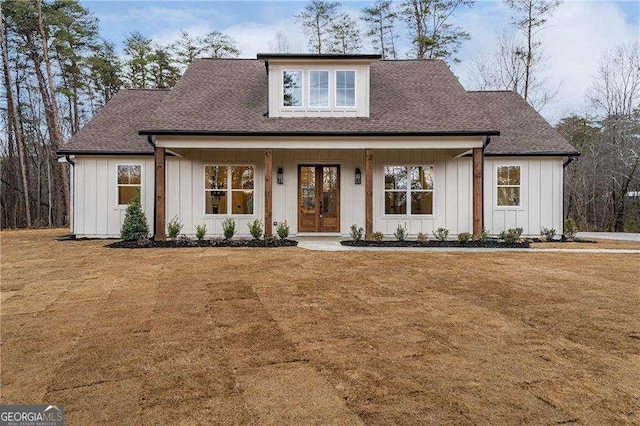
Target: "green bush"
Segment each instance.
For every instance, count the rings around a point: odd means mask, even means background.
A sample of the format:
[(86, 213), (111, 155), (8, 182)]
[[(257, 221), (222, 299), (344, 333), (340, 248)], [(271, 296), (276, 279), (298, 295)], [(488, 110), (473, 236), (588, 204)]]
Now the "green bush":
[(420, 233), (417, 234), (416, 240), (419, 242), (423, 243), (428, 241), (428, 234), (420, 232)]
[(519, 228), (512, 228), (505, 231), (503, 231), (499, 234), (499, 238), (510, 244), (516, 243), (520, 238), (523, 232), (523, 228), (517, 227)]
[(575, 240), (578, 230), (577, 225), (574, 219), (573, 218), (569, 218), (564, 221), (564, 236), (569, 239), (574, 240)]
[(406, 226), (404, 226), (400, 224), (398, 224), (396, 232), (394, 234), (395, 238), (399, 241), (405, 241), (407, 236), (407, 231)]
[(439, 228), (435, 231), (433, 231), (433, 234), (436, 240), (441, 241), (441, 242), (446, 241), (447, 238), (449, 233), (449, 230), (443, 227)]
[(285, 219), (284, 221), (280, 222), (279, 223), (276, 230), (277, 235), (283, 240), (287, 238), (288, 237), (290, 232), (290, 228)]
[(125, 241), (135, 241), (149, 237), (149, 227), (144, 213), (141, 206), (139, 195), (133, 199), (133, 200), (127, 207), (123, 224), (121, 230), (121, 239)]
[(470, 242), (472, 238), (472, 234), (468, 232), (462, 232), (464, 233), (459, 233), (457, 237), (458, 241), (459, 242), (465, 244)]
[(490, 240), (491, 236), (489, 232), (486, 228), (483, 228), (479, 238), (479, 241), (484, 242), (486, 242)]
[(546, 241), (552, 241), (554, 238), (556, 234), (556, 230), (552, 228), (542, 227), (540, 230), (541, 237)]
[(351, 227), (351, 237), (352, 241), (357, 242), (361, 240), (362, 240), (364, 234), (364, 230), (362, 227), (358, 227), (355, 223)]
[(372, 238), (375, 242), (380, 243), (382, 242), (384, 238), (384, 234), (383, 233), (378, 231), (379, 232), (375, 232), (372, 234)]
[(262, 237), (263, 231), (262, 219), (256, 219), (255, 220), (251, 222), (248, 224), (249, 230), (250, 233), (255, 240), (259, 240)]
[(207, 229), (206, 224), (202, 224), (204, 225), (196, 225), (196, 232), (195, 234), (197, 239), (199, 240), (203, 240), (204, 236), (206, 235), (206, 231)]
[(232, 239), (236, 232), (236, 224), (234, 219), (230, 217), (227, 217), (223, 222), (222, 227), (223, 225), (223, 233), (225, 240), (227, 240)]
[(179, 219), (177, 215), (175, 217), (170, 220), (167, 226), (168, 228), (168, 236), (173, 239), (177, 237), (182, 229), (183, 228), (183, 224), (181, 220)]

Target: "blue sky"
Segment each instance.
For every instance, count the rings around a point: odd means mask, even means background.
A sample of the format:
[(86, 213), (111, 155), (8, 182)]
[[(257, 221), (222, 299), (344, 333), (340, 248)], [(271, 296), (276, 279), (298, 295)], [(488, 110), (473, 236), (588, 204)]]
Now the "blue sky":
[[(82, 1), (83, 5), (100, 18), (100, 34), (120, 47), (127, 33), (138, 31), (162, 44), (171, 42), (181, 28), (200, 36), (213, 29), (230, 34), (238, 43), (242, 57), (255, 57), (256, 53), (269, 51), (269, 44), (279, 30), (301, 51), (307, 51), (306, 41), (292, 17), (305, 6), (305, 1), (147, 1)], [(551, 86), (559, 88), (556, 100), (542, 111), (549, 120), (554, 121), (571, 112), (586, 112), (585, 97), (602, 54), (620, 44), (640, 41), (640, 1), (565, 1), (557, 10), (541, 36), (547, 58), (545, 77)], [(473, 6), (456, 13), (455, 22), (471, 34), (471, 40), (464, 43), (458, 56), (462, 61), (451, 67), (465, 87), (472, 89), (472, 63), (495, 46), (496, 37), (505, 31), (512, 32), (509, 11), (501, 1), (477, 1)], [(353, 1), (342, 1), (342, 10), (357, 18), (360, 9), (373, 2)], [(400, 50), (409, 50), (406, 44)]]

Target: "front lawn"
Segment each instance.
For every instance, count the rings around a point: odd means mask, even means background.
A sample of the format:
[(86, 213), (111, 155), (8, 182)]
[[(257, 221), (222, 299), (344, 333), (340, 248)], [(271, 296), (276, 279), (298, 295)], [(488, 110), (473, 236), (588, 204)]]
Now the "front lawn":
[(584, 253), (313, 252), (298, 248), (218, 248), (113, 250), (104, 247), (105, 241), (52, 241), (63, 229), (1, 232), (1, 403), (56, 403), (64, 406), (68, 424), (212, 424), (326, 424), (475, 424), (640, 423), (640, 320), (639, 255)]

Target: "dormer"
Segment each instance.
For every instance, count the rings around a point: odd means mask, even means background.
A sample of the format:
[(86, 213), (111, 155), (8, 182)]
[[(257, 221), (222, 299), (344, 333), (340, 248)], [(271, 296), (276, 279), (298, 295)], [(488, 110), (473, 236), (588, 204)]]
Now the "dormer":
[(269, 117), (369, 117), (370, 87), (370, 64), (381, 59), (381, 55), (366, 55), (354, 54), (350, 55), (328, 54), (258, 54), (257, 58), (264, 61), (268, 77)]

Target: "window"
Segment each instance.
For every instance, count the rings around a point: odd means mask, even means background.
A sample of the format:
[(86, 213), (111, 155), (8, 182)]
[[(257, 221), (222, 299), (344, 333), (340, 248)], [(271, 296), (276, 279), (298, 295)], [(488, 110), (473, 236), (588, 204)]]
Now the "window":
[(127, 205), (132, 202), (135, 198), (140, 196), (141, 192), (141, 165), (118, 165), (117, 170), (118, 205)]
[(329, 107), (329, 71), (309, 71), (309, 107)]
[(205, 214), (214, 214), (227, 215), (225, 214), (248, 215), (253, 214), (254, 210), (254, 166), (247, 166), (210, 165), (205, 167)]
[(520, 206), (521, 188), (521, 166), (497, 166), (497, 206), (504, 207), (515, 207)]
[(356, 103), (355, 98), (355, 71), (336, 71), (336, 107), (355, 107)]
[(385, 191), (385, 214), (392, 215), (429, 215), (433, 214), (433, 191), (434, 187), (433, 182), (434, 170), (432, 166), (384, 166)]
[(294, 107), (302, 106), (303, 80), (303, 71), (289, 71), (285, 70), (283, 73), (283, 106)]

